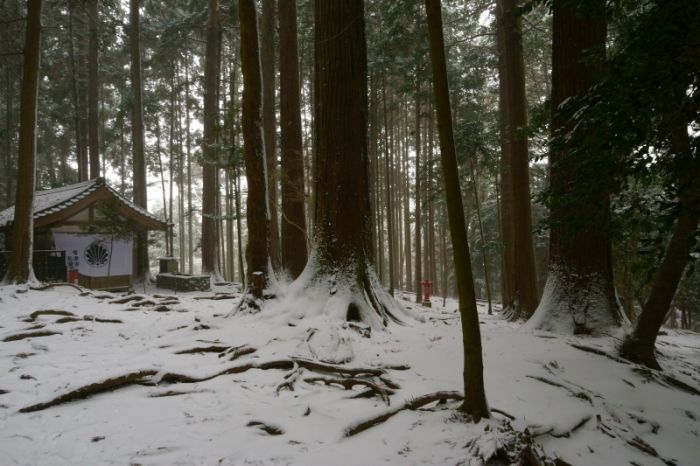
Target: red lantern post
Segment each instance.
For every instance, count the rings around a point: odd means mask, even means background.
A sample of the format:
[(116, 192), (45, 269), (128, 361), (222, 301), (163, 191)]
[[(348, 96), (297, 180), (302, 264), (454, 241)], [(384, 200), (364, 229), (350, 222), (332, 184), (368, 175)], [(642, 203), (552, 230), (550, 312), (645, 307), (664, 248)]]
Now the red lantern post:
[(432, 307), (432, 304), (430, 300), (430, 286), (435, 283), (426, 278), (421, 283), (423, 286), (424, 293), (422, 305), (425, 307)]

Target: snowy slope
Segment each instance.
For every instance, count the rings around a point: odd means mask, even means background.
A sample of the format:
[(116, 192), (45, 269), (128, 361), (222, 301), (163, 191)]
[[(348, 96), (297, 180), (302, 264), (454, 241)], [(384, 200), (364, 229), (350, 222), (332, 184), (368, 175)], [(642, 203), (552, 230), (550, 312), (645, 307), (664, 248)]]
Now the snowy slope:
[[(0, 464), (45, 465), (82, 464), (201, 465), (270, 465), (481, 464), (476, 455), (497, 447), (498, 438), (486, 431), (506, 417), (496, 412), (493, 420), (474, 425), (461, 422), (455, 412), (456, 402), (399, 412), (388, 420), (350, 438), (342, 436), (349, 426), (397, 407), (407, 400), (437, 391), (461, 391), (461, 334), (455, 302), (419, 310), (429, 321), (396, 327), (365, 337), (345, 324), (320, 317), (288, 324), (288, 320), (258, 316), (226, 317), (237, 300), (194, 299), (215, 293), (178, 294), (152, 288), (137, 300), (118, 304), (107, 294), (62, 287), (41, 291), (12, 286), (0, 288), (0, 394), (0, 433)], [(528, 331), (485, 314), (481, 317), (487, 393), (491, 407), (514, 417), (513, 428), (534, 432), (547, 454), (575, 465), (700, 465), (700, 396), (690, 393), (700, 387), (700, 337), (683, 330), (660, 337), (661, 362), (670, 378), (604, 356), (613, 352), (617, 336), (578, 338)], [(304, 368), (306, 360), (349, 361), (342, 366), (385, 371), (383, 376), (362, 378), (384, 387), (395, 386), (388, 406), (380, 396), (351, 399), (368, 388), (358, 384), (348, 391), (337, 385), (305, 381), (311, 377), (340, 378), (344, 376)], [(37, 411), (19, 412), (79, 388), (141, 371), (152, 375), (130, 384)], [(234, 347), (227, 352), (178, 353), (192, 348)], [(159, 380), (167, 373), (204, 381), (185, 383)], [(260, 369), (273, 360), (293, 365), (293, 358), (301, 358), (296, 366)], [(55, 334), (22, 338), (29, 331)], [(293, 378), (293, 390), (277, 388)], [(601, 355), (578, 349), (571, 344), (598, 350)], [(284, 312), (271, 303), (267, 313)], [(217, 291), (233, 294), (233, 288), (219, 287)], [(65, 311), (34, 315), (35, 311)]]

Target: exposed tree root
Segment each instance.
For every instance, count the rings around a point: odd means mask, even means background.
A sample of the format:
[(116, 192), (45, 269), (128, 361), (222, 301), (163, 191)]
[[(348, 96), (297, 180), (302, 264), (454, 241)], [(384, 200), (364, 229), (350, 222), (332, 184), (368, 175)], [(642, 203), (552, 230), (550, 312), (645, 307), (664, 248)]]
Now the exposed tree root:
[(632, 369), (633, 371), (642, 375), (648, 380), (652, 380), (664, 386), (671, 386), (680, 389), (696, 396), (700, 396), (700, 390), (674, 377), (659, 371), (654, 370), (643, 366), (637, 366)]
[(534, 437), (545, 435), (549, 435), (556, 438), (569, 438), (571, 434), (587, 423), (592, 417), (590, 413), (586, 413), (563, 423), (559, 423), (546, 425), (536, 425), (528, 426), (527, 428)]
[(28, 289), (30, 289), (36, 291), (42, 291), (54, 288), (55, 287), (62, 286), (66, 286), (74, 288), (79, 291), (84, 292), (84, 288), (78, 286), (70, 283), (50, 283), (45, 285), (37, 286), (33, 286)]
[(389, 388), (392, 389), (397, 390), (401, 388), (400, 385), (399, 385), (386, 376), (380, 376), (379, 379), (382, 382)]
[(351, 437), (374, 426), (384, 422), (398, 413), (403, 410), (414, 410), (436, 401), (445, 400), (462, 400), (463, 396), (457, 392), (437, 392), (429, 394), (413, 399), (408, 400), (401, 405), (372, 418), (352, 424), (344, 430), (343, 437)]
[(303, 380), (308, 383), (322, 382), (327, 385), (335, 384), (340, 385), (347, 390), (351, 389), (356, 385), (363, 385), (375, 391), (389, 407), (390, 405), (390, 401), (389, 397), (384, 389), (378, 385), (368, 380), (351, 378), (349, 379), (334, 379), (323, 377), (316, 377), (312, 378), (308, 378)]
[(326, 372), (344, 374), (351, 376), (356, 376), (366, 374), (376, 376), (384, 375), (386, 371), (380, 368), (352, 368), (331, 364), (300, 358), (292, 358), (292, 360), (300, 366), (308, 369), (322, 372)]
[(135, 295), (128, 295), (123, 297), (112, 299), (107, 302), (110, 304), (124, 304), (133, 301), (135, 301), (147, 299), (145, 296), (141, 295), (133, 294)]
[(490, 410), (494, 413), (500, 414), (512, 421), (516, 419), (515, 416), (512, 415), (502, 410), (495, 408), (491, 407)]
[(224, 293), (220, 294), (216, 294), (215, 296), (197, 296), (192, 299), (199, 300), (220, 300), (235, 299), (239, 296), (238, 294), (230, 293)]
[(176, 296), (170, 295), (168, 295), (155, 294), (151, 296), (155, 297), (154, 298), (166, 300), (176, 300), (180, 299)]
[(284, 377), (284, 381), (277, 387), (276, 392), (277, 396), (282, 389), (287, 389), (294, 392), (294, 384), (299, 377), (304, 371), (304, 369), (299, 367), (297, 363), (295, 362), (292, 370), (287, 373)]
[(88, 396), (99, 391), (131, 383), (144, 377), (156, 374), (158, 370), (142, 370), (119, 376), (84, 386), (78, 388), (57, 397), (47, 402), (37, 404), (20, 409), (19, 412), (25, 413), (39, 411), (61, 403)]
[(16, 334), (5, 337), (2, 341), (7, 342), (20, 340), (28, 338), (41, 337), (55, 335), (59, 335), (63, 334), (59, 332), (45, 331), (40, 331), (36, 332), (29, 332)]
[(39, 310), (31, 313), (28, 319), (24, 321), (33, 322), (38, 317), (42, 315), (46, 315), (69, 316), (74, 316), (76, 315), (68, 311), (58, 310)]
[[(349, 397), (349, 399), (353, 399), (370, 398), (376, 395), (377, 394), (375, 390), (371, 389), (367, 389), (367, 390), (362, 391), (353, 396)], [(385, 391), (387, 395), (394, 395), (395, 391), (391, 389), (385, 387), (384, 391)]]
[(355, 322), (347, 322), (347, 327), (355, 331), (365, 338), (370, 338), (371, 336), (371, 332), (372, 328), (369, 326)]
[(57, 324), (75, 322), (81, 321), (84, 320), (76, 317), (64, 317), (64, 318), (57, 319), (55, 323)]
[(247, 345), (242, 346), (229, 348), (226, 351), (219, 355), (219, 357), (228, 357), (228, 361), (232, 361), (243, 355), (250, 354), (255, 352), (258, 350), (254, 347), (251, 347)]
[(174, 354), (190, 354), (210, 352), (221, 353), (231, 348), (230, 347), (224, 346), (209, 346), (207, 347), (199, 347), (183, 350), (178, 351)]
[(576, 397), (586, 401), (592, 405), (593, 405), (593, 401), (590, 395), (584, 390), (576, 390), (574, 386), (554, 381), (543, 377), (527, 375), (526, 377), (566, 390)]
[(632, 362), (628, 360), (615, 355), (598, 348), (591, 347), (574, 343), (568, 342), (569, 345), (579, 350), (595, 354), (604, 356), (617, 362), (628, 365), (633, 364)]
[(251, 421), (246, 425), (249, 427), (257, 427), (261, 430), (271, 435), (281, 435), (285, 433), (280, 427), (267, 423), (260, 421)]

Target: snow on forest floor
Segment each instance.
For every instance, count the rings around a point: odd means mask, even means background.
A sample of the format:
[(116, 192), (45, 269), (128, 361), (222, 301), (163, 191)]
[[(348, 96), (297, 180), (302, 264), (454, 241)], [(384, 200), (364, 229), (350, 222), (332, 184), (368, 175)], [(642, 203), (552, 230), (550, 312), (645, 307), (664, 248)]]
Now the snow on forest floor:
[[(477, 425), (460, 422), (453, 409), (458, 402), (407, 409), (355, 436), (343, 437), (351, 425), (402, 406), (404, 402), (436, 391), (462, 391), (462, 354), (459, 318), (454, 301), (433, 300), (435, 308), (418, 308), (427, 321), (406, 326), (391, 325), (388, 332), (373, 332), (370, 339), (342, 323), (319, 318), (297, 321), (293, 326), (259, 316), (227, 317), (236, 299), (195, 299), (215, 293), (178, 294), (154, 288), (134, 301), (115, 303), (122, 296), (58, 287), (42, 291), (7, 285), (0, 290), (0, 465), (82, 465), (367, 465), (396, 464), (460, 465), (481, 464), (477, 458), (497, 446), (498, 438), (485, 430), (505, 417), (501, 413)], [(614, 352), (617, 337), (573, 337), (527, 331), (487, 314), (484, 306), (480, 307), (487, 396), (491, 407), (514, 417), (513, 428), (531, 430), (548, 455), (575, 465), (700, 465), (700, 335), (691, 332), (666, 330), (659, 343), (663, 375), (604, 356)], [(342, 366), (377, 370), (377, 376), (353, 376), (369, 383), (348, 389), (308, 378), (340, 379), (344, 375), (309, 369), (308, 360), (325, 360), (352, 359)], [(139, 372), (145, 376), (137, 381), (47, 408), (44, 404), (81, 387)], [(229, 293), (233, 297), (233, 288), (217, 287), (218, 292)], [(380, 391), (390, 397), (390, 408), (381, 397)], [(200, 382), (173, 382), (174, 373), (180, 379)], [(361, 392), (373, 396), (352, 399)], [(294, 391), (280, 387), (286, 381)], [(598, 350), (598, 354), (573, 347)], [(198, 347), (200, 352), (181, 353)]]

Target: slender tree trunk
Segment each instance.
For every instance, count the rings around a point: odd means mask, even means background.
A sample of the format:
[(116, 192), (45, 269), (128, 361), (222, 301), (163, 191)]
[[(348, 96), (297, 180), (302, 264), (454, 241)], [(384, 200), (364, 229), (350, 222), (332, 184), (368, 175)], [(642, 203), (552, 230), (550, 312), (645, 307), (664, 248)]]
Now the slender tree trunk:
[[(580, 168), (582, 156), (577, 154), (575, 161), (564, 149), (553, 149), (550, 154), (551, 168), (552, 199), (549, 271), (541, 303), (528, 325), (533, 328), (564, 333), (590, 333), (608, 327), (619, 327), (625, 318), (617, 301), (613, 282), (611, 238), (609, 234), (610, 205), (609, 194), (603, 189), (592, 195), (585, 189), (593, 180), (586, 179)], [(588, 10), (555, 3), (553, 11), (552, 130), (554, 135), (563, 135), (571, 129), (568, 122), (557, 116), (558, 107), (570, 98), (584, 94), (596, 81), (605, 53), (606, 27), (605, 19)], [(595, 218), (595, 223), (576, 230), (568, 218), (582, 219), (591, 223), (588, 219)]]
[(266, 162), (261, 110), (263, 99), (263, 83), (261, 73), (257, 23), (257, 14), (254, 0), (239, 0), (239, 6), (241, 49), (241, 61), (244, 87), (242, 105), (242, 124), (244, 144), (246, 175), (248, 188), (247, 209), (248, 242), (246, 250), (247, 270), (247, 292), (240, 302), (238, 311), (255, 312), (261, 310), (263, 293), (273, 277), (270, 267), (269, 242), (269, 223), (270, 215), (267, 182)]
[(27, 0), (27, 16), (21, 96), (20, 126), (18, 150), (18, 169), (16, 199), (11, 244), (11, 253), (7, 272), (3, 280), (4, 284), (17, 284), (35, 280), (32, 266), (34, 195), (36, 183), (36, 161), (37, 109), (39, 82), (39, 68), (41, 52), (41, 24), (42, 0)]
[(246, 277), (244, 265), (243, 254), (242, 228), (241, 215), (241, 209), (240, 176), (239, 169), (237, 166), (234, 180), (235, 202), (237, 230), (238, 257), (239, 275), (239, 279), (240, 283), (245, 284), (246, 282)]
[(650, 294), (635, 324), (633, 333), (627, 337), (620, 350), (621, 354), (629, 359), (657, 370), (662, 369), (655, 357), (655, 342), (659, 331), (668, 313), (690, 254), (697, 241), (697, 234), (700, 217), (700, 164), (693, 155), (685, 121), (672, 135), (674, 158), (685, 163), (679, 163), (679, 190), (682, 209), (665, 255), (653, 280)]
[(69, 40), (70, 44), (69, 49), (71, 69), (71, 88), (75, 115), (74, 116), (75, 133), (76, 155), (76, 159), (78, 166), (78, 182), (82, 182), (87, 180), (87, 167), (84, 158), (85, 149), (82, 144), (81, 129), (80, 107), (79, 102), (78, 79), (78, 72), (75, 57), (73, 17), (73, 5), (69, 6)]
[(220, 273), (217, 265), (218, 249), (218, 223), (215, 218), (217, 211), (217, 195), (218, 181), (217, 154), (215, 146), (218, 107), (217, 103), (218, 61), (218, 55), (219, 23), (218, 19), (219, 5), (218, 0), (208, 0), (208, 17), (204, 79), (204, 100), (203, 111), (204, 117), (202, 145), (203, 171), (202, 220), (202, 273), (211, 275), (214, 280), (220, 280)]
[(415, 292), (416, 294), (415, 303), (422, 303), (421, 283), (422, 279), (422, 246), (421, 231), (422, 227), (421, 218), (421, 211), (422, 207), (421, 202), (421, 156), (420, 158), (421, 146), (420, 103), (420, 83), (417, 84), (415, 99), (415, 186), (416, 193), (415, 196), (415, 220), (416, 224), (415, 231), (415, 247), (416, 251), (415, 260)]
[(282, 266), (292, 279), (296, 279), (304, 269), (307, 259), (307, 231), (305, 215), (303, 141), (302, 131), (298, 44), (297, 35), (297, 0), (282, 0), (279, 4), (280, 74), (280, 115), (282, 123), (281, 128), (281, 175), (280, 179), (282, 203), (281, 240)]
[[(148, 209), (145, 155), (145, 141), (143, 111), (143, 100), (142, 96), (143, 88), (141, 68), (140, 35), (140, 23), (139, 0), (130, 0), (130, 43), (131, 65), (131, 76), (133, 96), (132, 113), (133, 174), (134, 190), (134, 202), (143, 209)], [(147, 232), (140, 232), (137, 236), (136, 277), (145, 281), (150, 278), (147, 238)]]
[(270, 255), (274, 269), (278, 271), (281, 263), (280, 236), (280, 230), (278, 220), (277, 184), (279, 177), (276, 146), (276, 126), (275, 95), (276, 91), (275, 68), (276, 59), (275, 46), (276, 0), (262, 0), (262, 11), (260, 25), (260, 47), (262, 70), (263, 102), (262, 118), (268, 179), (267, 183), (270, 200), (270, 217), (269, 221), (270, 235)]
[(392, 207), (392, 189), (390, 161), (391, 157), (391, 147), (389, 141), (389, 128), (387, 116), (387, 108), (386, 87), (385, 72), (382, 72), (382, 79), (384, 128), (385, 128), (384, 134), (385, 146), (384, 155), (386, 180), (385, 185), (386, 215), (387, 221), (388, 257), (388, 270), (389, 274), (388, 287), (389, 294), (393, 297), (395, 292), (395, 275), (394, 252), (394, 243), (393, 239), (394, 231), (394, 224), (393, 220), (394, 210)]
[(482, 219), (481, 210), (481, 206), (478, 193), (476, 176), (472, 159), (470, 161), (470, 168), (473, 184), (473, 189), (478, 222), (482, 249), (482, 263), (488, 302), (488, 314), (492, 315), (492, 302), (490, 285), (488, 264), (486, 244)]
[(185, 89), (186, 93), (185, 98), (186, 123), (187, 133), (186, 141), (187, 161), (187, 213), (188, 261), (188, 273), (193, 275), (194, 269), (194, 214), (192, 198), (192, 168), (191, 145), (190, 103), (189, 57), (189, 54), (185, 54), (185, 79), (186, 85)]
[(99, 67), (98, 60), (98, 0), (88, 0), (89, 39), (88, 54), (88, 144), (90, 164), (90, 179), (94, 179), (100, 176), (99, 135), (98, 92), (99, 86), (98, 71)]
[(465, 398), (459, 410), (473, 417), (474, 422), (478, 422), (483, 418), (490, 418), (490, 413), (485, 394), (483, 374), (483, 364), (479, 323), (474, 287), (461, 192), (459, 181), (457, 159), (453, 133), (442, 24), (440, 0), (426, 0), (427, 19), (430, 42), (430, 54), (433, 73), (433, 87), (436, 106), (445, 192), (454, 256), (455, 269), (459, 294), (459, 308), (461, 316), (464, 350), (464, 375)]
[(527, 125), (527, 106), (525, 88), (525, 74), (521, 28), (517, 0), (500, 0), (502, 29), (504, 38), (505, 72), (507, 99), (506, 117), (505, 121), (508, 148), (508, 177), (511, 198), (509, 204), (510, 235), (507, 239), (512, 262), (508, 275), (510, 279), (510, 301), (503, 304), (511, 310), (507, 315), (511, 320), (528, 319), (534, 312), (539, 302), (539, 293), (535, 263), (532, 230), (532, 213), (531, 209), (528, 140), (522, 132)]
[(404, 227), (405, 245), (406, 267), (406, 291), (409, 291), (413, 285), (412, 260), (411, 235), (411, 224), (409, 211), (410, 198), (409, 187), (410, 183), (409, 176), (409, 165), (407, 149), (408, 144), (403, 137), (404, 143), (403, 160), (404, 172), (404, 204), (403, 208), (404, 212)]

